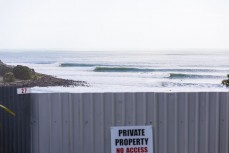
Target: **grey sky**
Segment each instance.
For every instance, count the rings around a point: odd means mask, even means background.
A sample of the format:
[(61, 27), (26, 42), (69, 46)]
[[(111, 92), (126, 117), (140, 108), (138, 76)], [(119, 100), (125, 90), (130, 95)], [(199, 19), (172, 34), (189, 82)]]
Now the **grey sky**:
[(0, 0), (0, 49), (24, 49), (77, 50), (155, 50), (160, 49), (164, 50), (175, 49), (229, 49), (229, 0), (193, 0), (189, 1), (181, 0), (104, 0)]

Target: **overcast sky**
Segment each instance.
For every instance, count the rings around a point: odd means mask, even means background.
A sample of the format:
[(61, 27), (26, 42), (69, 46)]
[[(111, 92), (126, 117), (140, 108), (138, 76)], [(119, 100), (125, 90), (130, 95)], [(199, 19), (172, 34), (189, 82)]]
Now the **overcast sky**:
[(189, 49), (229, 49), (229, 0), (111, 0), (19, 0), (0, 0), (0, 49), (38, 49), (61, 50), (148, 50), (156, 50), (160, 49), (164, 50)]

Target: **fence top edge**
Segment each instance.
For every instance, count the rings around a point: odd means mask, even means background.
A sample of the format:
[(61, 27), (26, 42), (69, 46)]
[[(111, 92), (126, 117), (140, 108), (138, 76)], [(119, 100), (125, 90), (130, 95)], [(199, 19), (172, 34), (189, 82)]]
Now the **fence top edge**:
[(74, 94), (72, 95), (77, 94), (199, 94), (197, 93), (202, 94), (216, 93), (227, 94), (229, 93), (229, 92), (221, 92), (213, 91), (207, 92), (207, 91), (205, 92), (77, 92), (79, 93), (75, 92), (76, 93), (70, 92), (61, 92), (45, 93), (31, 93), (31, 95), (41, 95), (39, 94), (46, 95), (55, 95), (59, 94), (63, 95), (72, 94), (70, 95)]

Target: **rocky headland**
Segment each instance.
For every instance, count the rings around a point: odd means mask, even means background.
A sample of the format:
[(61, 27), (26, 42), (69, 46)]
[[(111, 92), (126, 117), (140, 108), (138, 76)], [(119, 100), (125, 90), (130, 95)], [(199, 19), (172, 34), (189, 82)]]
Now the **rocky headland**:
[(36, 72), (32, 69), (28, 67), (20, 65), (15, 66), (9, 65), (7, 65), (0, 60), (0, 87), (41, 87), (60, 86), (67, 87), (74, 86), (72, 87), (82, 86), (86, 86), (86, 87), (90, 86), (87, 82), (83, 81), (79, 81), (64, 79), (59, 78), (49, 75), (38, 73)]

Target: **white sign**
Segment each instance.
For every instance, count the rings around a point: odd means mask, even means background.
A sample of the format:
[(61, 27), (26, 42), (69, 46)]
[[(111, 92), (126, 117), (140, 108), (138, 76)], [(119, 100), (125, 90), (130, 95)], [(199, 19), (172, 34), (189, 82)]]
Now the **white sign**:
[(31, 88), (17, 88), (17, 94), (27, 94), (31, 93)]
[(153, 131), (152, 126), (123, 126), (119, 127), (111, 127), (111, 153), (153, 153)]

